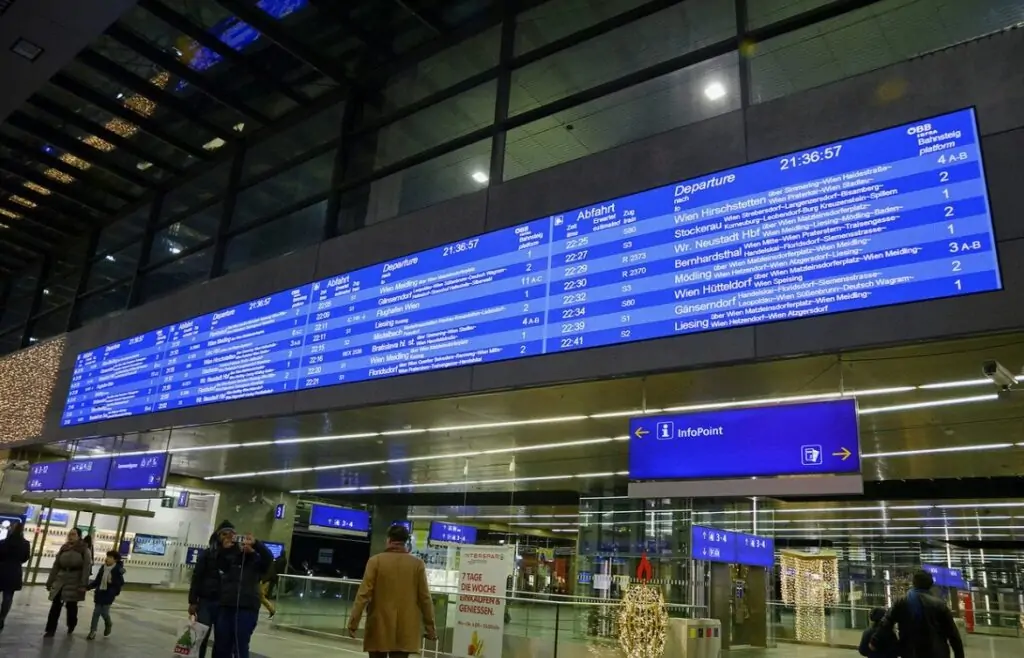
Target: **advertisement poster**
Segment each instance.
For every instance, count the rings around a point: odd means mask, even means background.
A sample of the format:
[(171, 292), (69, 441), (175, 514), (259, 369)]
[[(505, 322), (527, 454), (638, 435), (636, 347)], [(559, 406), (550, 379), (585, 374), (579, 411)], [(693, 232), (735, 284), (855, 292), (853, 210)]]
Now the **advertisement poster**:
[(505, 620), (505, 602), (507, 578), (511, 573), (513, 565), (513, 556), (509, 548), (475, 547), (463, 548), (460, 558), (459, 588), (452, 654), (460, 658), (501, 658)]

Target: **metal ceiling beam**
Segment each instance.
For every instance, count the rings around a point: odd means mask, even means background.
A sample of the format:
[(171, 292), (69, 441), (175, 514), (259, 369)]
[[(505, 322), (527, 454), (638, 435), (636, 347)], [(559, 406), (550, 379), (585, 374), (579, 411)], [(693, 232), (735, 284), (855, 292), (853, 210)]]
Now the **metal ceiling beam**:
[[(102, 193), (119, 198), (129, 203), (138, 201), (139, 198), (110, 185), (90, 171), (77, 168), (65, 162), (58, 157), (39, 149), (35, 149), (24, 143), (5, 134), (0, 134), (0, 144), (12, 151), (73, 178), (94, 189), (98, 190)], [(54, 184), (62, 184), (58, 181), (53, 180)]]
[(200, 147), (189, 144), (181, 140), (166, 130), (152, 119), (133, 112), (116, 100), (108, 97), (62, 72), (51, 78), (51, 83), (87, 102), (109, 113), (137, 126), (154, 137), (179, 150), (200, 159), (207, 159), (210, 155)]
[(350, 88), (356, 84), (341, 67), (336, 66), (332, 60), (310, 47), (300, 40), (290, 35), (272, 18), (265, 12), (253, 5), (235, 0), (214, 0), (219, 4), (282, 48), (337, 83), (343, 88)]
[[(10, 251), (0, 250), (0, 267), (4, 267), (7, 271), (14, 272), (23, 269), (32, 259), (23, 259), (11, 256)], [(6, 245), (18, 249), (17, 245), (9, 241), (0, 233), (0, 244)]]
[(125, 86), (129, 90), (153, 101), (162, 109), (169, 110), (212, 134), (228, 140), (236, 138), (237, 134), (208, 120), (199, 114), (185, 101), (126, 69), (94, 50), (86, 49), (75, 56), (77, 61), (91, 68), (112, 81)]
[(143, 38), (115, 23), (105, 33), (127, 48), (134, 51), (170, 73), (182, 79), (218, 102), (248, 118), (263, 124), (269, 123), (270, 119), (252, 108), (235, 95), (216, 86), (197, 72), (164, 51), (160, 50)]
[(78, 232), (89, 227), (102, 218), (83, 212), (89, 216), (84, 220), (67, 212), (51, 203), (54, 197), (39, 194), (22, 186), (14, 185), (7, 181), (0, 181), (0, 189), (10, 195), (20, 197), (36, 205), (32, 209), (13, 202), (8, 204), (14, 211), (23, 216), (50, 223), (57, 222), (61, 223), (68, 228), (63, 231), (72, 236)]
[(184, 16), (157, 0), (139, 0), (139, 6), (151, 14), (192, 39), (204, 47), (216, 53), (225, 59), (243, 68), (256, 79), (273, 88), (300, 105), (307, 103), (311, 100), (308, 96), (294, 89), (282, 80), (273, 76), (248, 58)]
[(23, 230), (19, 230), (17, 226), (18, 220), (2, 217), (4, 221), (0, 222), (8, 227), (7, 229), (0, 229), (0, 239), (22, 252), (30, 255), (29, 261), (39, 257), (50, 251), (55, 245), (46, 243), (39, 240)]
[(393, 0), (396, 4), (419, 21), (425, 26), (437, 35), (443, 34), (445, 29), (442, 21), (430, 11), (424, 8), (417, 6), (414, 0)]
[[(5, 171), (23, 180), (50, 190), (53, 195), (37, 195), (44, 199), (50, 199), (54, 196), (62, 197), (65, 201), (59, 203), (71, 202), (86, 209), (91, 213), (101, 216), (109, 216), (116, 212), (117, 208), (108, 206), (93, 195), (91, 192), (87, 193), (89, 198), (79, 197), (69, 193), (72, 188), (68, 185), (50, 179), (26, 165), (0, 156), (0, 170)], [(76, 186), (75, 191), (83, 192), (81, 188)]]
[(66, 124), (72, 125), (113, 145), (124, 152), (174, 174), (182, 173), (182, 169), (170, 163), (161, 157), (149, 153), (130, 140), (81, 115), (74, 112), (50, 99), (37, 94), (28, 99), (28, 103), (52, 115)]
[(344, 31), (353, 36), (371, 51), (383, 58), (387, 58), (393, 56), (393, 49), (387, 37), (380, 35), (356, 22), (352, 17), (351, 7), (343, 6), (335, 0), (310, 0), (319, 12), (329, 15), (337, 21)]
[(12, 219), (4, 216), (4, 223), (13, 228), (17, 227), (23, 235), (30, 235), (19, 225), (24, 224), (36, 231), (35, 237), (42, 239), (39, 234), (46, 234), (53, 237), (54, 241), (46, 240), (48, 243), (65, 240), (76, 235), (72, 230), (65, 227), (55, 228), (47, 218), (40, 217), (31, 211), (16, 204), (8, 204), (0, 206), (7, 211), (19, 214), (19, 219)]
[(147, 178), (119, 165), (110, 158), (109, 154), (89, 146), (69, 135), (61, 132), (47, 125), (19, 112), (15, 112), (8, 117), (7, 122), (12, 126), (29, 134), (46, 143), (52, 144), (90, 164), (101, 168), (128, 182), (144, 188), (150, 188), (156, 185), (156, 181)]

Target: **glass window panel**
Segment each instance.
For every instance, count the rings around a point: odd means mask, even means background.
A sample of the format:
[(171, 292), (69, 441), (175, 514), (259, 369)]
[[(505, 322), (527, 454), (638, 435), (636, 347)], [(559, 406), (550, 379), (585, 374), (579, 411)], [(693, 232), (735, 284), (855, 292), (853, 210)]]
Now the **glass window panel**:
[(515, 55), (527, 52), (589, 27), (604, 20), (633, 9), (650, 0), (552, 0), (516, 16)]
[(491, 139), (481, 141), (373, 182), (370, 188), (366, 223), (370, 224), (411, 212), (453, 198), (480, 190), (487, 186), (491, 148)]
[(500, 46), (500, 28), (493, 28), (484, 32), (396, 74), (384, 89), (385, 102), (384, 113), (403, 107), (497, 65)]
[(222, 198), (226, 193), (231, 167), (231, 162), (227, 161), (216, 166), (211, 170), (195, 177), (167, 193), (164, 198), (161, 210), (161, 217), (166, 218), (177, 215), (207, 203), (213, 199)]
[(86, 290), (92, 290), (104, 286), (116, 281), (134, 276), (139, 260), (142, 248), (141, 241), (137, 241), (117, 251), (105, 255), (92, 264)]
[(52, 265), (50, 276), (46, 279), (40, 303), (39, 314), (46, 313), (73, 300), (77, 292), (81, 271), (77, 265), (69, 259), (59, 259)]
[(784, 20), (831, 3), (836, 0), (755, 0), (747, 3), (747, 25), (748, 29), (758, 28)]
[(83, 325), (95, 320), (122, 312), (126, 307), (131, 290), (132, 282), (126, 281), (107, 290), (82, 298), (79, 303), (79, 315), (80, 321)]
[(820, 23), (758, 44), (750, 63), (752, 102), (763, 102), (876, 69), (985, 34), (1017, 23), (1024, 14), (1024, 2), (1020, 0), (997, 0), (987, 5), (984, 12), (973, 4), (950, 0), (882, 0), (869, 6)]
[(23, 325), (28, 317), (38, 281), (38, 266), (35, 266), (32, 271), (23, 274), (14, 280), (3, 312), (0, 316), (0, 333), (17, 326)]
[(689, 0), (526, 66), (513, 72), (509, 114), (515, 114), (535, 108), (584, 90), (723, 40), (735, 35), (734, 3), (717, 0)]
[(366, 137), (359, 147), (364, 148), (375, 140), (374, 169), (384, 167), (489, 125), (493, 123), (496, 98), (496, 82), (492, 81), (478, 86), (453, 98), (435, 105), (381, 128), (376, 134)]
[(227, 246), (225, 256), (225, 268), (229, 273), (316, 243), (322, 238), (327, 201), (321, 201), (272, 222), (260, 226), (231, 238)]
[(155, 233), (149, 260), (150, 263), (156, 263), (173, 257), (185, 250), (203, 243), (211, 239), (216, 235), (223, 210), (222, 204), (218, 203), (201, 210)]
[(213, 255), (213, 248), (209, 247), (169, 263), (145, 274), (143, 278), (140, 299), (142, 303), (148, 302), (195, 283), (206, 280), (210, 271)]
[[(668, 74), (511, 130), (507, 134), (505, 176), (508, 180), (685, 125), (738, 109), (740, 105), (737, 55), (733, 53)], [(711, 101), (707, 93), (709, 89), (717, 90), (719, 85), (724, 95)]]
[(232, 221), (232, 226), (240, 226), (272, 214), (296, 203), (327, 191), (330, 185), (336, 152), (332, 150), (240, 192), (237, 198)]
[(329, 141), (336, 139), (340, 132), (342, 105), (337, 105), (314, 116), (299, 124), (248, 149), (245, 154), (243, 174), (243, 182), (265, 173)]
[(0, 335), (0, 355), (4, 355), (19, 350), (21, 346), (22, 332), (20, 331), (16, 331)]
[(68, 328), (68, 321), (71, 308), (71, 304), (67, 304), (46, 314), (36, 318), (32, 323), (30, 338), (30, 342), (37, 342), (66, 332)]
[(104, 254), (119, 247), (129, 241), (137, 239), (143, 235), (150, 211), (150, 204), (146, 205), (132, 212), (127, 216), (103, 228), (100, 233), (96, 251), (97, 255)]

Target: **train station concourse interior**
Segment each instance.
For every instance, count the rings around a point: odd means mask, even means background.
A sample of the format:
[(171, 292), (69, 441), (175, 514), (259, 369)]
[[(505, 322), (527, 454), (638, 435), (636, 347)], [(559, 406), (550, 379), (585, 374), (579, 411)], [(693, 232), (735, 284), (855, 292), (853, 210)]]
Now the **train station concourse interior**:
[[(0, 543), (23, 527), (31, 556), (15, 569), (26, 582), (0, 632), (0, 658), (160, 655), (189, 642), (188, 589), (216, 529), (225, 520), (271, 554), (252, 651), (257, 658), (361, 654), (365, 621), (352, 639), (347, 626), (371, 557), (389, 548), (389, 529), (424, 563), (439, 637), (422, 648), (431, 658), (830, 658), (853, 654), (876, 611), (898, 605), (925, 571), (972, 658), (1024, 655), (1024, 0), (0, 0), (0, 368)], [(43, 638), (47, 579), (74, 534), (88, 537), (95, 568), (109, 550), (124, 557), (128, 584), (113, 608), (114, 634), (89, 641), (84, 630)]]

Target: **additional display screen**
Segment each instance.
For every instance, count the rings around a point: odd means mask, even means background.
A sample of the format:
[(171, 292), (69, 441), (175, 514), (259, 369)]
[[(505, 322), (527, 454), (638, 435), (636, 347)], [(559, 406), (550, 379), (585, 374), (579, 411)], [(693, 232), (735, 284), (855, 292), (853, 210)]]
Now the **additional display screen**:
[(72, 460), (67, 463), (67, 471), (62, 489), (71, 491), (80, 490), (92, 491), (105, 489), (110, 471), (111, 457), (102, 457), (90, 459)]
[[(256, 29), (234, 16), (230, 16), (214, 25), (209, 31), (214, 36), (236, 51), (241, 51), (259, 39), (261, 35)], [(220, 54), (186, 37), (182, 37), (178, 42), (178, 48), (182, 53), (181, 57), (190, 67), (198, 71), (206, 70), (218, 63), (223, 58)], [(307, 6), (309, 0), (260, 0), (255, 5), (270, 17), (279, 20)]]
[(284, 551), (284, 544), (280, 543), (272, 542), (262, 542), (268, 549), (276, 560), (280, 558)]
[(140, 535), (135, 535), (133, 543), (133, 553), (143, 555), (160, 556), (164, 556), (166, 552), (168, 538), (164, 536)]
[(968, 589), (969, 586), (963, 577), (962, 570), (954, 568), (945, 567), (937, 565), (922, 564), (922, 569), (932, 575), (935, 586), (940, 587), (947, 587), (959, 589)]
[(749, 534), (722, 530), (714, 528), (693, 525), (691, 536), (691, 559), (772, 568), (775, 560), (773, 539)]
[(433, 543), (464, 544), (475, 544), (477, 540), (477, 528), (472, 526), (433, 521), (430, 525), (428, 538), (428, 542)]
[(553, 215), (279, 292), (78, 354), (61, 420), (63, 426), (406, 374), (1001, 289), (974, 110), (967, 109)]
[(357, 534), (364, 535), (370, 532), (370, 517), (368, 511), (317, 504), (313, 504), (310, 511), (309, 526), (311, 530), (325, 531), (340, 534)]
[(67, 462), (62, 461), (32, 464), (30, 467), (25, 489), (28, 492), (41, 492), (58, 491), (62, 488), (67, 469)]
[(391, 526), (401, 526), (405, 528), (409, 533), (412, 533), (412, 522), (408, 520), (396, 520), (391, 523)]
[(0, 541), (6, 539), (12, 527), (17, 523), (23, 523), (24, 521), (23, 517), (4, 514), (0, 516)]
[(794, 475), (859, 473), (860, 461), (856, 401), (850, 398), (832, 401), (711, 411), (671, 416), (654, 416), (634, 418), (630, 421), (629, 472), (631, 480), (669, 480)]
[(125, 491), (163, 488), (165, 483), (168, 465), (168, 455), (164, 453), (155, 455), (117, 456), (113, 458), (106, 487), (107, 491)]
[[(36, 524), (41, 526), (45, 524), (48, 517), (52, 517), (49, 525), (63, 527), (67, 526), (70, 520), (70, 514), (68, 511), (43, 509), (38, 520), (35, 521)], [(36, 508), (30, 505), (26, 510), (26, 521), (31, 522), (35, 518)]]

